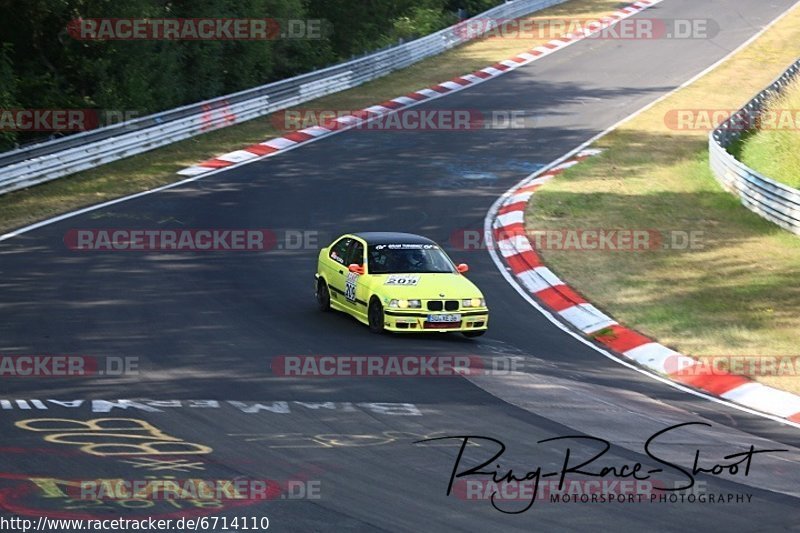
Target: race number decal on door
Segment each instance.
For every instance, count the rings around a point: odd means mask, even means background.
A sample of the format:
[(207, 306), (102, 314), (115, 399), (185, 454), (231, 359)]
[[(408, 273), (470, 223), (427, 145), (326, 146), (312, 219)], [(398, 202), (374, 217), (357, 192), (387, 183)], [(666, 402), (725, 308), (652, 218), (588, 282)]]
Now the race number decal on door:
[(359, 276), (358, 273), (350, 272), (347, 277), (345, 285), (345, 297), (348, 301), (352, 302), (356, 302), (356, 283)]

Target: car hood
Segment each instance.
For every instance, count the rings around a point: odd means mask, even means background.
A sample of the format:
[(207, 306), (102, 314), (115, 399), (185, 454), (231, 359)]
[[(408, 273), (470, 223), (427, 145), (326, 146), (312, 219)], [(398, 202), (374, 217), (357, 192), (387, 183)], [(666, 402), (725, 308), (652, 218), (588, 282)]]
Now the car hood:
[(398, 274), (376, 275), (372, 276), (373, 291), (386, 298), (411, 299), (448, 299), (479, 298), (483, 297), (479, 289), (464, 275), (457, 273), (427, 273), (425, 274)]

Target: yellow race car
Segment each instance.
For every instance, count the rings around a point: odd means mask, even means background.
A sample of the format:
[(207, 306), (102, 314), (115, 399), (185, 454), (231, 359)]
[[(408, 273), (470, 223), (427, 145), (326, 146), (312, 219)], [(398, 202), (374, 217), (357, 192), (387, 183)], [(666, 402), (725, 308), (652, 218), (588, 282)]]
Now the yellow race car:
[(372, 332), (460, 332), (469, 337), (481, 336), (488, 328), (488, 309), (481, 291), (463, 275), (469, 270), (466, 264), (455, 265), (443, 250), (432, 240), (414, 234), (387, 232), (364, 232), (344, 235), (319, 252), (315, 289), (319, 308), (324, 311), (335, 309), (349, 314), (369, 326)]

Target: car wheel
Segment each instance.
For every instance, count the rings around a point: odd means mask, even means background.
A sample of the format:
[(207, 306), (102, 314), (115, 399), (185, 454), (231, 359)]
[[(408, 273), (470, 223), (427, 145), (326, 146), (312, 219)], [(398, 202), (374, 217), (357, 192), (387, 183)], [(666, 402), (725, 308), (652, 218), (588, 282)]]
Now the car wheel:
[(317, 303), (320, 310), (324, 312), (330, 311), (330, 295), (328, 287), (326, 282), (322, 279), (320, 279), (317, 284), (316, 295)]
[(368, 321), (370, 330), (374, 333), (380, 333), (384, 332), (384, 315), (382, 306), (379, 300), (373, 298), (370, 303), (368, 310)]
[(482, 336), (486, 331), (487, 330), (481, 330), (479, 331), (467, 331), (463, 332), (463, 335), (468, 338), (474, 338)]

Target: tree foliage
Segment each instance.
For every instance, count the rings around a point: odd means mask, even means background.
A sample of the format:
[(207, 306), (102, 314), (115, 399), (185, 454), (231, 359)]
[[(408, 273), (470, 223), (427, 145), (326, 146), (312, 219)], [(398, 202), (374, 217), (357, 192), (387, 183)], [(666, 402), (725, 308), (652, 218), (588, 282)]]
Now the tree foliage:
[[(0, 0), (0, 109), (26, 108), (39, 109), (90, 108), (127, 111), (143, 115), (245, 89), (322, 67), (357, 55), (433, 32), (454, 22), (458, 12), (474, 14), (497, 4), (500, 0), (19, 0)], [(77, 40), (66, 30), (71, 20), (94, 18), (226, 18), (323, 19), (328, 30), (321, 39), (299, 39), (175, 41), (159, 40)], [(0, 150), (9, 149), (16, 142), (28, 142), (36, 136), (0, 130)]]

